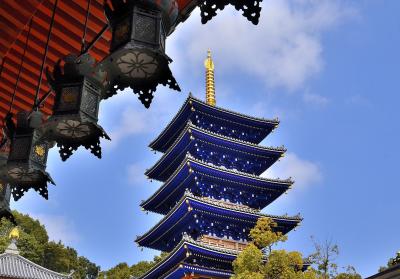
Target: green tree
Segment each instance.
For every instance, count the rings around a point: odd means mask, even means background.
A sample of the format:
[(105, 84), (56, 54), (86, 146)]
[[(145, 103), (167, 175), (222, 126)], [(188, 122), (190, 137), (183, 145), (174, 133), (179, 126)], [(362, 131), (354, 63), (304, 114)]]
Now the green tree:
[(233, 279), (269, 278), (270, 279), (285, 279), (306, 278), (311, 279), (316, 278), (315, 272), (310, 270), (304, 275), (302, 271), (303, 264), (302, 255), (298, 252), (287, 252), (284, 250), (272, 250), (272, 247), (279, 242), (286, 241), (287, 237), (276, 231), (277, 224), (270, 218), (265, 217), (258, 220), (255, 227), (250, 232), (250, 236), (253, 242), (251, 243), (241, 252), (233, 263), (234, 273)]
[(264, 278), (264, 271), (263, 254), (261, 250), (252, 243), (250, 243), (243, 252), (239, 254), (235, 261), (233, 263), (233, 267), (235, 275), (231, 278), (238, 279)]
[(381, 267), (379, 268), (379, 272), (381, 272), (387, 269), (396, 265), (400, 264), (400, 251), (398, 252), (397, 252), (396, 256), (392, 258), (389, 259), (387, 265), (383, 267)]
[(284, 235), (280, 232), (276, 232), (277, 223), (273, 221), (273, 219), (265, 217), (266, 218), (261, 218), (257, 221), (256, 225), (250, 232), (250, 236), (256, 246), (261, 249), (267, 249), (268, 252), (271, 253), (273, 245), (277, 244), (279, 242), (283, 242), (287, 240), (287, 236)]
[(264, 269), (265, 278), (278, 279), (282, 279), (286, 278), (288, 279), (303, 278), (302, 268), (303, 264), (302, 255), (298, 252), (288, 252), (284, 250), (275, 250), (271, 252), (265, 265), (265, 271)]
[[(20, 232), (20, 236), (17, 245), (21, 255), (31, 261), (51, 270), (62, 273), (70, 273), (71, 270), (75, 270), (74, 279), (93, 279), (97, 278), (99, 267), (84, 257), (79, 257), (77, 251), (71, 247), (65, 246), (60, 242), (57, 243), (49, 240), (47, 232), (44, 226), (37, 220), (32, 219), (29, 215), (21, 214), (15, 211), (12, 211)], [(8, 220), (4, 218), (0, 220), (0, 253), (3, 253), (10, 243), (9, 236), (10, 231), (14, 228), (14, 225)]]
[(127, 263), (120, 263), (106, 272), (102, 272), (98, 278), (101, 279), (105, 278), (105, 274), (107, 279), (129, 279), (131, 276), (131, 269), (128, 265)]
[(313, 263), (317, 265), (318, 270), (321, 274), (323, 278), (334, 278), (337, 273), (337, 265), (335, 262), (339, 254), (339, 249), (337, 244), (332, 242), (332, 240), (327, 240), (324, 242), (318, 242), (313, 236), (311, 237), (315, 250), (315, 252), (309, 257)]
[(154, 256), (153, 261), (141, 261), (135, 264), (130, 267), (125, 263), (121, 263), (110, 269), (106, 271), (100, 273), (98, 278), (101, 279), (105, 278), (105, 274), (109, 278), (130, 278), (131, 276), (135, 277), (139, 277), (143, 275), (148, 271), (155, 265), (160, 262), (170, 254), (163, 251), (162, 254)]
[(314, 241), (316, 251), (309, 259), (313, 259), (317, 269), (310, 267), (303, 271), (304, 264), (302, 254), (296, 251), (290, 252), (283, 250), (272, 250), (273, 246), (279, 242), (286, 241), (287, 237), (276, 231), (276, 224), (271, 218), (260, 218), (254, 228), (250, 231), (250, 235), (252, 242), (241, 252), (233, 263), (234, 272), (233, 279), (251, 279), (255, 278), (280, 279), (325, 279), (329, 278), (336, 279), (361, 279), (360, 275), (356, 273), (355, 269), (351, 266), (347, 268), (346, 272), (338, 274), (336, 272), (337, 267), (334, 261), (339, 252), (337, 245), (331, 242), (327, 242), (322, 245)]

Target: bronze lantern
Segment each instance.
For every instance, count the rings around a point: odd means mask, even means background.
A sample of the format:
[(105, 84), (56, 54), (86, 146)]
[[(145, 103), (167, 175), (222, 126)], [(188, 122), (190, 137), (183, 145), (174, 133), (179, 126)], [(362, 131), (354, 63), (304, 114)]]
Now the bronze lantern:
[(172, 89), (180, 91), (180, 88), (172, 74), (168, 64), (173, 61), (165, 54), (165, 43), (167, 35), (172, 31), (176, 23), (178, 12), (178, 6), (175, 0), (168, 1), (136, 0), (111, 0), (112, 8), (107, 2), (104, 8), (107, 19), (112, 30), (112, 38), (110, 48), (110, 53), (101, 64), (102, 69), (108, 73), (109, 84), (109, 88), (104, 98), (106, 98), (116, 94), (117, 90), (122, 90), (130, 86), (137, 95), (139, 99), (147, 109), (150, 105), (155, 91), (158, 84), (168, 85)]
[(95, 71), (95, 61), (87, 54), (79, 57), (72, 55), (67, 56), (64, 60), (63, 72), (60, 60), (56, 65), (51, 75), (47, 69), (47, 79), (52, 89), (55, 93), (55, 101), (53, 109), (53, 113), (43, 126), (44, 134), (44, 138), (50, 141), (55, 141), (60, 149), (59, 152), (63, 161), (69, 158), (76, 149), (80, 146), (90, 149), (93, 154), (101, 159), (100, 137), (110, 139), (102, 127), (97, 124), (99, 108), (103, 89), (101, 73)]
[(42, 134), (40, 129), (42, 114), (38, 111), (31, 113), (23, 111), (17, 114), (17, 125), (11, 139), (10, 150), (6, 166), (6, 174), (0, 178), (1, 182), (9, 182), (14, 200), (19, 200), (25, 192), (32, 188), (45, 198), (48, 198), (47, 182), (54, 183), (50, 176), (46, 171), (46, 167), (48, 151), (51, 146), (49, 142), (41, 140)]
[(10, 209), (10, 204), (11, 190), (9, 185), (8, 184), (0, 183), (0, 219), (3, 218), (5, 218), (9, 220), (14, 223), (15, 223), (15, 220), (13, 215)]

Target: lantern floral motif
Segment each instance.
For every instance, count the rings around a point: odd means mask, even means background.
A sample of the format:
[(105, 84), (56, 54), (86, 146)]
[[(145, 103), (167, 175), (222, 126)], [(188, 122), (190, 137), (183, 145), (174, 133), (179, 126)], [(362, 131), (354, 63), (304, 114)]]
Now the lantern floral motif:
[(132, 0), (123, 1), (121, 0), (112, 0), (110, 6), (107, 2), (104, 8), (107, 19), (112, 30), (112, 37), (109, 56), (100, 64), (100, 69), (107, 72), (108, 76), (108, 88), (104, 97), (107, 98), (117, 93), (118, 90), (122, 90), (129, 87), (137, 94), (139, 99), (147, 109), (150, 105), (157, 86), (162, 84), (180, 92), (180, 88), (172, 74), (168, 64), (173, 61), (165, 54), (165, 41), (168, 34), (172, 31), (175, 26), (178, 14), (178, 6), (175, 0), (170, 1)]
[(233, 5), (236, 10), (243, 10), (243, 16), (256, 25), (258, 24), (261, 10), (260, 4), (262, 0), (205, 0), (200, 2), (199, 7), (200, 7), (202, 24), (205, 24), (215, 16), (217, 15), (217, 9), (222, 10), (229, 4)]
[(39, 111), (29, 113), (24, 111), (17, 114), (17, 124), (12, 135), (10, 145), (10, 150), (6, 165), (6, 173), (2, 173), (0, 180), (9, 184), (11, 189), (14, 200), (19, 200), (25, 192), (32, 188), (45, 198), (48, 198), (47, 182), (54, 183), (50, 176), (46, 171), (47, 156), (49, 148), (52, 147), (50, 143), (42, 139), (42, 133), (40, 128), (42, 115)]
[(55, 93), (55, 101), (52, 116), (43, 124), (44, 138), (50, 141), (55, 141), (60, 149), (60, 155), (63, 161), (69, 158), (72, 154), (79, 146), (83, 146), (88, 149), (96, 156), (101, 158), (100, 137), (111, 140), (102, 127), (97, 124), (98, 118), (99, 106), (103, 92), (102, 77), (101, 73), (95, 69), (95, 61), (90, 55), (86, 54), (80, 57), (73, 55), (67, 56), (64, 60), (63, 72), (61, 65), (61, 59), (55, 66), (52, 74), (47, 70), (47, 79), (52, 89)]

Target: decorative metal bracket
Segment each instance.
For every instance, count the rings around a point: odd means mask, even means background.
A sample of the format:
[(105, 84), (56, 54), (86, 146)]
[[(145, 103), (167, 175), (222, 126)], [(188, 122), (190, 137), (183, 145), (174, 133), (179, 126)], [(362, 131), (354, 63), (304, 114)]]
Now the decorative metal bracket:
[(201, 13), (201, 20), (203, 24), (207, 23), (210, 20), (217, 15), (217, 10), (222, 10), (229, 4), (233, 5), (236, 10), (243, 10), (243, 16), (245, 17), (255, 25), (258, 25), (261, 9), (260, 4), (263, 0), (206, 0), (201, 2), (201, 4), (199, 4)]

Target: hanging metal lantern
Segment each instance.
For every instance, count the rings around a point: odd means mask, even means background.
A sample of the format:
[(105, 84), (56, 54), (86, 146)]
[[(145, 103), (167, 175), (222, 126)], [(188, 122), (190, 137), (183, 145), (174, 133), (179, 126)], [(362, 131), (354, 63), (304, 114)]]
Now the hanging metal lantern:
[(10, 204), (11, 190), (9, 185), (8, 184), (0, 183), (0, 220), (3, 218), (5, 218), (9, 220), (14, 223), (15, 223), (15, 220), (13, 215), (10, 209)]
[(79, 146), (83, 146), (91, 151), (96, 157), (101, 158), (100, 137), (111, 140), (102, 127), (97, 124), (98, 118), (99, 106), (101, 99), (103, 87), (101, 83), (101, 77), (99, 72), (94, 72), (94, 59), (87, 54), (80, 57), (72, 55), (66, 57), (62, 72), (61, 61), (56, 64), (52, 76), (47, 69), (47, 79), (52, 89), (55, 93), (55, 101), (53, 109), (53, 114), (46, 122), (43, 126), (44, 132), (44, 138), (50, 141), (56, 141), (60, 155), (63, 161), (69, 158), (72, 154)]
[(46, 171), (46, 166), (48, 151), (50, 147), (50, 143), (39, 139), (42, 137), (40, 127), (42, 115), (38, 110), (29, 115), (29, 112), (20, 112), (17, 116), (17, 125), (11, 141), (10, 150), (6, 166), (6, 176), (0, 179), (10, 184), (14, 200), (19, 200), (25, 192), (32, 188), (38, 192), (45, 198), (48, 198), (47, 182), (54, 183), (50, 176)]
[[(11, 191), (10, 186), (6, 183), (0, 181), (0, 219), (4, 217), (8, 219), (15, 224), (15, 221), (10, 209), (10, 201)], [(3, 129), (3, 137), (0, 143), (0, 177), (6, 177), (7, 163), (8, 157), (10, 149), (10, 143), (9, 139)]]
[(111, 0), (112, 8), (107, 2), (104, 8), (107, 19), (112, 30), (112, 37), (109, 56), (102, 63), (102, 69), (108, 73), (110, 85), (107, 93), (103, 98), (107, 98), (115, 94), (119, 90), (131, 87), (146, 108), (150, 106), (156, 87), (160, 84), (167, 85), (174, 90), (181, 91), (169, 68), (169, 63), (173, 61), (165, 54), (165, 40), (170, 31), (174, 28), (178, 14), (178, 6), (175, 0), (125, 0)]
[(233, 5), (237, 11), (242, 10), (243, 12), (243, 16), (256, 25), (258, 24), (261, 10), (260, 4), (263, 0), (202, 0), (199, 5), (201, 13), (201, 19), (203, 24), (207, 23), (210, 20), (217, 15), (217, 10), (222, 10), (229, 4)]

